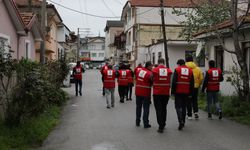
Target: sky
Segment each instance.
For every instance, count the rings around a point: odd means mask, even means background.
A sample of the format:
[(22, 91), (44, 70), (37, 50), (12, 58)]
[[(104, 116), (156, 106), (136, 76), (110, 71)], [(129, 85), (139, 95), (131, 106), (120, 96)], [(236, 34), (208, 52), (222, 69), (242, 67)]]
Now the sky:
[[(59, 13), (62, 18), (65, 25), (72, 31), (73, 31), (77, 32), (77, 28), (80, 28), (81, 34), (84, 34), (81, 36), (98, 36), (100, 33), (100, 36), (105, 36), (104, 28), (105, 28), (107, 20), (120, 20), (121, 13), (123, 7), (127, 1), (128, 0), (47, 0), (48, 3), (51, 3), (55, 5)], [(94, 17), (82, 14), (63, 8), (64, 5), (66, 7), (78, 11), (95, 15), (99, 16), (110, 17), (117, 17), (115, 18), (102, 18)], [(63, 6), (58, 5), (59, 4)]]

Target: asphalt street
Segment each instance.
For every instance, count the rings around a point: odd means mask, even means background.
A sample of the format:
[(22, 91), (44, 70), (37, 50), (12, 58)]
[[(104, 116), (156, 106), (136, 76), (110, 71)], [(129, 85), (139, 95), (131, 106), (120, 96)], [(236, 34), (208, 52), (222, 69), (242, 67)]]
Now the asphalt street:
[(71, 98), (68, 102), (64, 109), (60, 120), (60, 124), (53, 130), (40, 149), (43, 150), (250, 150), (250, 128), (247, 126), (239, 124), (224, 118), (219, 121), (217, 116), (213, 116), (213, 120), (208, 120), (205, 112), (200, 112), (200, 120), (187, 120), (183, 131), (178, 131), (178, 123), (173, 101), (170, 99), (168, 106), (167, 123), (165, 132), (161, 134), (157, 132), (158, 126), (156, 120), (156, 116), (153, 104), (151, 105), (150, 116), (150, 123), (152, 127), (148, 129), (144, 129), (143, 126), (139, 127), (135, 127), (135, 98), (131, 101), (125, 101), (125, 103), (119, 103), (118, 91), (116, 87), (115, 108), (107, 109), (105, 97), (102, 96), (102, 86), (100, 72), (97, 70), (87, 70), (83, 77), (83, 96), (74, 97), (74, 84), (73, 86), (63, 89), (69, 93)]

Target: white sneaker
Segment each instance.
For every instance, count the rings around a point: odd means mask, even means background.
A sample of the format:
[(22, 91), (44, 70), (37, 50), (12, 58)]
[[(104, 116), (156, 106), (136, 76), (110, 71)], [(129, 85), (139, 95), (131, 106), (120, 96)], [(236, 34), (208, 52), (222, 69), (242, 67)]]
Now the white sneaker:
[(192, 120), (192, 117), (188, 116), (187, 118), (188, 120)]

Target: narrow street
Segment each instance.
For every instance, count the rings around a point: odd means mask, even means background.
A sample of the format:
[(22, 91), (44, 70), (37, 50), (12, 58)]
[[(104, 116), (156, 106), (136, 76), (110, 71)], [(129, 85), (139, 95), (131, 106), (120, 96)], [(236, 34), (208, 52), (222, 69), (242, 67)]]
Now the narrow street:
[(148, 129), (144, 129), (142, 124), (140, 128), (135, 126), (135, 97), (132, 102), (126, 100), (124, 104), (119, 103), (118, 91), (116, 87), (115, 108), (107, 110), (105, 97), (102, 96), (102, 90), (101, 77), (98, 70), (87, 70), (83, 77), (83, 96), (74, 97), (74, 84), (69, 88), (64, 89), (69, 93), (71, 98), (65, 107), (63, 111), (60, 124), (55, 129), (49, 136), (40, 149), (45, 150), (249, 150), (250, 144), (250, 128), (246, 126), (238, 124), (224, 118), (220, 121), (215, 115), (212, 120), (208, 120), (206, 112), (200, 112), (200, 118), (198, 121), (194, 120), (188, 120), (183, 131), (177, 131), (178, 124), (176, 114), (172, 100), (169, 101), (168, 108), (167, 123), (165, 132), (161, 134), (157, 132), (158, 124), (157, 126), (155, 110), (153, 105), (151, 105), (150, 118), (150, 123), (152, 127)]

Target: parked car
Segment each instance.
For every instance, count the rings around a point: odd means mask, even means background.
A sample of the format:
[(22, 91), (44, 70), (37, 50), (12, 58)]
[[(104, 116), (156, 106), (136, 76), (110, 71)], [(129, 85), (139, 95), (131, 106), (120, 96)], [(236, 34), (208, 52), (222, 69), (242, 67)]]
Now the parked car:
[(73, 69), (76, 65), (76, 63), (69, 63), (70, 71), (70, 83), (74, 83)]

